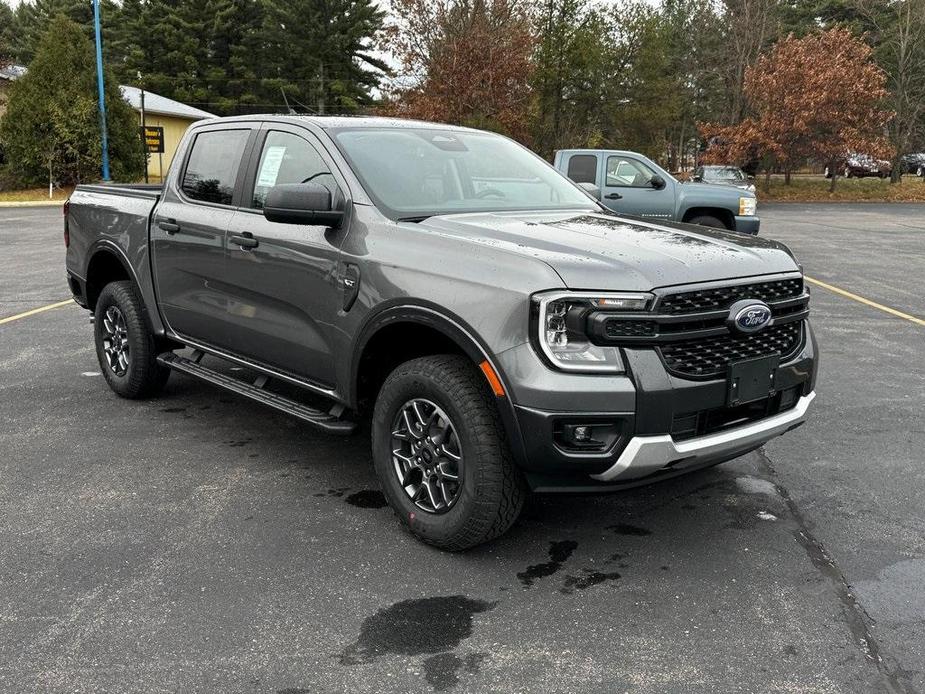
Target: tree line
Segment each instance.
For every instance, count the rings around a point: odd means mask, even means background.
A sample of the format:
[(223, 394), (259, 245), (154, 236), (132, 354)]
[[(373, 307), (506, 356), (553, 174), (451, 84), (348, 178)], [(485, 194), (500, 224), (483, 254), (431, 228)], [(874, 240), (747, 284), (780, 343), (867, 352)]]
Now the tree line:
[[(262, 112), (379, 113), (472, 125), (509, 134), (546, 156), (561, 147), (607, 147), (642, 151), (674, 170), (691, 163), (709, 143), (713, 156), (756, 161), (766, 169), (790, 170), (806, 161), (849, 147), (892, 158), (925, 148), (925, 0), (663, 0), (656, 4), (643, 0), (392, 0), (388, 11), (372, 0), (102, 0), (104, 55), (113, 78), (221, 115)], [(92, 35), (92, 4), (87, 0), (25, 0), (14, 11), (0, 2), (0, 53), (28, 66), (55, 16), (66, 16), (90, 39)]]

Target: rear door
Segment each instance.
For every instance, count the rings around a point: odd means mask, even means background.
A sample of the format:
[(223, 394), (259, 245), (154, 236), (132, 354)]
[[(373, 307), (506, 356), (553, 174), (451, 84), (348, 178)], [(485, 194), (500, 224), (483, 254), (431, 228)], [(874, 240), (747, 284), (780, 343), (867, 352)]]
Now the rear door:
[(674, 187), (669, 180), (661, 190), (656, 188), (649, 182), (656, 172), (641, 159), (623, 154), (611, 154), (606, 157), (604, 169), (604, 183), (602, 189), (604, 205), (617, 212), (652, 219), (673, 219), (675, 207), (675, 194)]
[(583, 153), (566, 153), (562, 155), (565, 160), (560, 163), (560, 170), (564, 172), (569, 179), (576, 183), (590, 183), (601, 188), (600, 179), (600, 155), (596, 153), (581, 152)]
[(316, 137), (305, 128), (270, 122), (260, 134), (247, 174), (241, 206), (230, 226), (225, 282), (229, 303), (228, 320), (232, 323), (227, 346), (234, 352), (261, 363), (310, 380), (323, 387), (331, 387), (334, 377), (333, 338), (337, 316), (343, 305), (343, 291), (338, 285), (340, 250), (348, 226), (346, 218), (340, 230), (318, 225), (287, 224), (268, 221), (262, 214), (263, 201), (272, 186), (285, 183), (316, 182), (328, 187), (334, 200), (344, 204), (346, 185)]
[(228, 324), (225, 318), (227, 301), (224, 289), (225, 259), (225, 235), (241, 193), (244, 167), (259, 124), (238, 124), (199, 128), (175, 174), (171, 172), (151, 225), (151, 245), (158, 302), (163, 317), (170, 329), (182, 337), (220, 346), (228, 340)]

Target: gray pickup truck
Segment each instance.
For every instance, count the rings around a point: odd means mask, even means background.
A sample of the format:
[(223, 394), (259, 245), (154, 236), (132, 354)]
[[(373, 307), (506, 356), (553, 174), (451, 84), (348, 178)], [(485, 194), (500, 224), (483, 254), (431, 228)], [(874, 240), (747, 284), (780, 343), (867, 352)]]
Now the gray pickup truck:
[(72, 194), (65, 211), (66, 268), (72, 294), (92, 314), (98, 360), (111, 389), (126, 399), (155, 396), (174, 370), (275, 408), (337, 435), (369, 422), (375, 472), (400, 522), (423, 542), (458, 551), (498, 536), (516, 520), (528, 491), (591, 491), (622, 490), (732, 459), (801, 424), (814, 395), (817, 349), (807, 317), (809, 299), (798, 263), (781, 243), (721, 230), (623, 219), (609, 212), (538, 156), (505, 137), (464, 128), (375, 118), (254, 116), (197, 122), (185, 135), (163, 187), (82, 185)]
[(614, 150), (573, 149), (556, 151), (553, 164), (573, 181), (581, 185), (608, 208), (620, 214), (649, 219), (690, 223), (757, 235), (761, 223), (757, 215), (757, 199), (753, 191), (694, 182), (680, 182), (650, 159), (638, 153)]

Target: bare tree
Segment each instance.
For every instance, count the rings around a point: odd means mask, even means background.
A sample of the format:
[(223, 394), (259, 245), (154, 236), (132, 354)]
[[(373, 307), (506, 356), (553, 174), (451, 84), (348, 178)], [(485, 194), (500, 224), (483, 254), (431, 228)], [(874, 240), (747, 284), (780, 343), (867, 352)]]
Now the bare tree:
[(902, 175), (901, 156), (920, 143), (925, 125), (925, 0), (855, 0), (858, 8), (876, 30), (879, 41), (876, 50), (878, 61), (887, 75), (887, 86), (889, 93), (886, 106), (895, 114), (887, 126), (890, 140), (895, 149), (891, 181), (897, 183)]

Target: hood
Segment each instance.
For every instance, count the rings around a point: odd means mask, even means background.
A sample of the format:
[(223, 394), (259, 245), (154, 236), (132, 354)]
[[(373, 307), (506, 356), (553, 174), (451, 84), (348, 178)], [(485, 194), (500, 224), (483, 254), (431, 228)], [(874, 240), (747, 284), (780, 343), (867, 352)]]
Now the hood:
[(800, 269), (784, 244), (754, 236), (685, 224), (654, 224), (635, 219), (591, 212), (502, 213), (445, 214), (431, 217), (419, 224), (428, 230), (543, 261), (555, 270), (569, 289), (645, 291), (660, 287), (792, 271)]
[(754, 191), (754, 185), (752, 181), (746, 180), (713, 180), (701, 182), (691, 182), (690, 186), (710, 185), (717, 186), (715, 185), (737, 188), (743, 190)]

